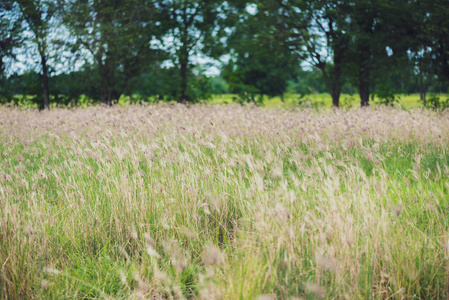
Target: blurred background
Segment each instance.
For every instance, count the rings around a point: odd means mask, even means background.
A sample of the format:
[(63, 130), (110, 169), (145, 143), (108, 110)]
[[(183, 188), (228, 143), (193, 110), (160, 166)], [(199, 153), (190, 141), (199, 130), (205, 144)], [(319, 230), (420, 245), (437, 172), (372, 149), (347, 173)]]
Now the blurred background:
[(350, 107), (356, 105), (384, 104), (391, 105), (400, 104), (410, 107), (422, 106), (439, 109), (449, 106), (447, 98), (449, 82), (449, 6), (447, 0), (424, 1), (416, 0), (346, 0), (342, 1), (286, 0), (234, 1), (146, 0), (24, 0), (16, 1), (0, 0), (0, 103), (44, 108), (58, 106), (84, 106), (102, 103), (107, 105), (164, 101), (229, 103), (233, 102), (291, 106), (301, 105)]

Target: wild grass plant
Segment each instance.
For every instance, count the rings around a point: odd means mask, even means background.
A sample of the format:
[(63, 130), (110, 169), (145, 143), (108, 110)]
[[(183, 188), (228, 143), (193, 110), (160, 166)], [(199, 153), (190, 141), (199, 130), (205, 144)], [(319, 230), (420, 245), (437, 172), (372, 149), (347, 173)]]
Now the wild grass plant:
[(0, 108), (0, 299), (89, 299), (93, 298), (122, 299), (440, 299), (448, 297), (449, 248), (448, 219), (449, 131), (449, 113), (420, 110), (404, 111), (386, 107), (318, 112), (314, 110), (278, 110), (254, 107), (207, 105), (190, 106), (160, 104), (156, 105), (43, 111)]

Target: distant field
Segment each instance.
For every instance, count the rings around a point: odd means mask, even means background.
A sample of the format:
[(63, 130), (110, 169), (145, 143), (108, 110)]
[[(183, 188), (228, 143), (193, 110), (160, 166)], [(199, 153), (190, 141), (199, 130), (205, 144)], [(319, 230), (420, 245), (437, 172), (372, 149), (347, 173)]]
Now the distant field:
[[(312, 94), (303, 96), (292, 94), (287, 94), (284, 98), (284, 102), (282, 102), (280, 97), (268, 98), (267, 96), (265, 99), (265, 106), (270, 107), (289, 107), (296, 106), (299, 100), (304, 101), (310, 99), (312, 103), (323, 103), (325, 107), (332, 107), (332, 100), (329, 94), (325, 93), (320, 94)], [(408, 95), (399, 95), (399, 99), (398, 103), (403, 106), (407, 108), (416, 108), (422, 106), (420, 101), (419, 94), (412, 94)], [(360, 105), (360, 99), (357, 95), (353, 95), (343, 94), (340, 99), (342, 106), (350, 104), (353, 106), (357, 106)], [(215, 103), (232, 103), (234, 97), (238, 95), (226, 94), (224, 95), (218, 95), (213, 97), (212, 102)], [(441, 95), (441, 98), (444, 99), (449, 98), (449, 95)], [(375, 102), (379, 100), (376, 97)]]
[[(329, 94), (325, 93), (320, 94), (301, 95), (295, 94), (286, 94), (283, 100), (279, 97), (270, 98), (265, 95), (263, 105), (261, 106), (273, 108), (281, 108), (298, 107), (301, 102), (303, 106), (308, 106), (307, 102), (310, 100), (310, 105), (317, 108), (332, 108), (332, 100)], [(423, 106), (419, 99), (419, 94), (411, 94), (409, 95), (398, 95), (399, 100), (398, 103), (405, 108), (417, 108)], [(340, 106), (343, 108), (356, 107), (360, 105), (360, 100), (358, 95), (354, 95), (342, 94), (340, 100)], [(234, 100), (239, 95), (229, 94), (225, 94), (221, 95), (213, 95), (209, 101), (209, 103), (222, 104), (230, 104), (235, 103)], [(19, 103), (19, 106), (34, 107), (38, 108), (37, 104), (31, 102), (32, 97), (28, 96), (16, 95), (15, 97)], [(152, 96), (144, 100), (138, 95), (134, 95), (134, 100), (137, 101), (157, 102), (157, 96)], [(88, 107), (92, 101), (85, 97), (81, 97), (79, 104), (80, 107)], [(122, 96), (119, 101), (119, 105), (127, 105), (131, 102), (128, 96)], [(449, 99), (449, 94), (439, 94), (440, 99), (443, 100)], [(378, 102), (377, 98), (374, 99), (374, 104)], [(51, 106), (56, 107), (55, 102)], [(373, 104), (372, 99), (370, 99), (372, 106)], [(429, 94), (429, 98), (433, 95)]]
[(341, 110), (284, 110), (235, 105), (186, 105), (172, 104), (41, 110), (0, 108), (0, 299), (385, 299), (447, 299), (449, 260), (449, 112), (436, 112), (418, 109), (407, 111), (392, 108)]

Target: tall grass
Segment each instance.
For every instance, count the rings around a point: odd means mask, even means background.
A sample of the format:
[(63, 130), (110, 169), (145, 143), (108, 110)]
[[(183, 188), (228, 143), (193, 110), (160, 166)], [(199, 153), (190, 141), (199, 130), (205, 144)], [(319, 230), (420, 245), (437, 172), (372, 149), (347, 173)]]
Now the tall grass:
[(212, 106), (152, 105), (107, 108), (93, 107), (84, 109), (39, 111), (0, 108), (0, 285), (0, 299), (42, 299), (102, 298), (137, 299), (391, 299), (440, 299), (448, 296), (448, 236), (449, 113), (414, 110), (408, 112), (389, 108), (359, 109), (349, 111), (281, 110), (235, 106)]

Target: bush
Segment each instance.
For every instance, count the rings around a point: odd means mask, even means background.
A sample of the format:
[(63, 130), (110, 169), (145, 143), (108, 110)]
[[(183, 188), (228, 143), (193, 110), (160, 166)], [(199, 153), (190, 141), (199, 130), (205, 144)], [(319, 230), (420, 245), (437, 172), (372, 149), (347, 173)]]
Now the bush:
[(399, 96), (390, 90), (381, 90), (377, 93), (377, 97), (378, 99), (375, 103), (382, 105), (390, 106), (394, 106), (393, 107), (398, 104), (399, 104), (400, 96)]
[(435, 110), (444, 110), (444, 109), (449, 107), (449, 99), (443, 100), (441, 100), (439, 96), (434, 94), (435, 95), (432, 95), (424, 101), (421, 100), (422, 103), (425, 108)]

